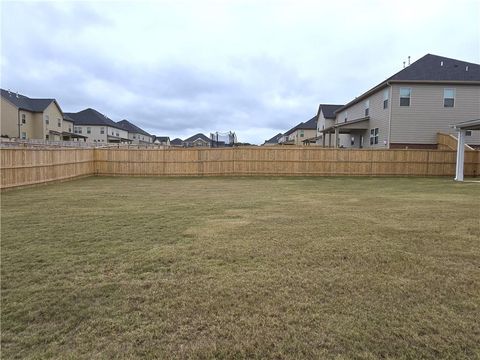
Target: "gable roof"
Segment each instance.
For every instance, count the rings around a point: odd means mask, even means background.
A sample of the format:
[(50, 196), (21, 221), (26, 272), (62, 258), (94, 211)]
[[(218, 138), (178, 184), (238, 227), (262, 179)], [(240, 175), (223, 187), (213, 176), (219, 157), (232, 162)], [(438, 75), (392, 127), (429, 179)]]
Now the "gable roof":
[(337, 113), (361, 101), (369, 96), (373, 93), (385, 87), (390, 83), (401, 82), (420, 82), (427, 83), (431, 82), (438, 83), (480, 83), (480, 65), (450, 58), (431, 54), (426, 55), (385, 80), (335, 111)]
[(63, 115), (63, 119), (69, 121), (74, 122), (74, 119), (69, 116), (65, 113)]
[(55, 99), (48, 99), (30, 98), (26, 96), (16, 93), (2, 89), (0, 88), (1, 96), (10, 102), (19, 109), (26, 110), (32, 112), (42, 112), (53, 102), (55, 102), (61, 113), (62, 111)]
[(302, 122), (298, 124), (294, 127), (287, 131), (283, 136), (287, 136), (298, 130), (307, 130), (316, 129), (317, 125), (317, 116), (314, 116), (314, 117), (310, 119), (306, 122)]
[(179, 138), (176, 138), (170, 141), (171, 146), (172, 145), (176, 145), (181, 146), (183, 145), (183, 141)]
[(314, 116), (306, 122), (303, 122), (298, 125), (296, 129), (296, 130), (300, 130), (300, 129), (304, 130), (308, 130), (315, 129), (316, 131), (317, 125), (317, 116)]
[(210, 143), (211, 141), (212, 140), (203, 134), (202, 133), (198, 133), (184, 140), (184, 142), (186, 142), (190, 143), (195, 141), (196, 140), (200, 139), (205, 142)]
[(73, 119), (75, 125), (87, 125), (108, 126), (113, 127), (118, 129), (125, 130), (119, 125), (105, 115), (102, 114), (96, 110), (91, 108), (88, 108), (76, 113), (64, 113)]
[[(154, 142), (158, 140), (158, 141), (163, 142), (171, 141), (169, 140), (171, 139), (167, 136), (157, 136), (153, 135), (153, 140)], [(180, 138), (179, 140), (181, 141)]]
[(266, 140), (265, 139), (265, 143), (269, 143), (276, 144), (280, 141), (279, 140), (283, 135), (282, 133), (278, 133), (278, 134), (271, 138), (272, 139)]
[(387, 79), (386, 81), (471, 81), (480, 81), (480, 65), (450, 58), (429, 54), (428, 54), (413, 63)]
[(343, 106), (343, 105), (324, 104), (320, 104), (317, 116), (319, 115), (321, 111), (322, 111), (324, 118), (329, 119), (335, 119), (335, 111)]
[(131, 133), (136, 133), (148, 136), (152, 136), (145, 131), (132, 123), (125, 119), (124, 120), (118, 121), (117, 124), (122, 128), (127, 131)]

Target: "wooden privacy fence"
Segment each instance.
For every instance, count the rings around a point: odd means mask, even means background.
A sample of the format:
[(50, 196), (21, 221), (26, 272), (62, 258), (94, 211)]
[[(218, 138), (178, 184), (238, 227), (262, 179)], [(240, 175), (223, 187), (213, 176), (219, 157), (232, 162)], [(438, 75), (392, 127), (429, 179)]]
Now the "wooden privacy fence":
[(25, 186), (53, 181), (65, 180), (77, 177), (95, 174), (94, 149), (21, 149), (3, 148), (0, 150), (1, 158), (1, 165), (0, 169), (1, 177), (1, 188), (8, 188), (21, 186)]
[[(333, 176), (338, 175), (353, 176), (455, 176), (456, 151), (438, 150), (408, 150), (328, 149), (312, 147), (251, 147), (247, 147), (214, 149), (200, 148), (159, 150), (152, 149), (1, 149), (1, 187), (6, 188), (67, 179), (79, 176), (94, 175), (169, 176), (245, 176), (249, 175), (268, 176)], [(465, 176), (477, 176), (480, 172), (480, 151), (465, 152)]]

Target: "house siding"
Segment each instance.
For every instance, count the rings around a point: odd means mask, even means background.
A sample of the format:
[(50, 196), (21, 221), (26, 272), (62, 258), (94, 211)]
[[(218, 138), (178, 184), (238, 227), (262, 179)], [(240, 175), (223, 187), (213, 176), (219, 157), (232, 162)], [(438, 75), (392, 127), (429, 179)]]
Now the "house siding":
[[(474, 85), (400, 84), (393, 84), (392, 89), (392, 96), (391, 135), (390, 144), (437, 144), (437, 133), (442, 132), (457, 135), (450, 125), (463, 121), (480, 118), (480, 86)], [(444, 88), (455, 88), (455, 103), (453, 108), (444, 108), (443, 103), (443, 94)], [(401, 87), (411, 87), (410, 107), (399, 107), (399, 92)], [(474, 145), (480, 145), (480, 131), (473, 131), (472, 136), (466, 137), (466, 143)]]
[[(58, 107), (54, 101), (44, 110), (43, 114), (38, 112), (36, 123), (35, 122), (36, 127), (35, 131), (37, 138), (46, 139), (45, 135), (49, 135), (49, 140), (56, 141), (62, 140), (62, 135), (57, 135), (49, 134), (50, 130), (61, 133), (63, 130), (63, 115)], [(49, 119), (49, 124), (47, 125), (44, 118), (48, 115)], [(58, 126), (58, 120), (60, 120), (60, 126)]]
[[(345, 122), (345, 118), (348, 112), (347, 121), (351, 121), (363, 118), (365, 117), (365, 102), (369, 99), (369, 129), (366, 131), (357, 130), (351, 134), (341, 134), (339, 146), (348, 147), (353, 147), (358, 148), (360, 145), (360, 137), (363, 136), (363, 147), (366, 148), (370, 147), (375, 148), (385, 148), (385, 141), (388, 145), (389, 131), (389, 121), (391, 101), (389, 97), (389, 103), (386, 109), (383, 108), (383, 95), (385, 88), (384, 88), (369, 96), (369, 97), (359, 102), (354, 104), (338, 113), (337, 113), (335, 121), (337, 124), (341, 124)], [(370, 145), (370, 130), (375, 128), (379, 128), (379, 135), (378, 144)], [(354, 145), (351, 145), (351, 137), (354, 137)]]
[[(334, 125), (335, 123), (335, 119), (327, 119), (324, 117), (323, 110), (320, 111), (317, 121), (317, 136), (318, 138), (316, 142), (319, 145), (323, 146), (323, 136), (325, 136), (325, 147), (329, 147), (329, 135), (327, 134), (324, 135), (321, 131)], [(340, 145), (349, 143), (350, 136), (347, 134), (339, 134), (340, 141)], [(334, 135), (332, 135), (331, 140), (331, 146), (334, 147)]]
[[(0, 113), (1, 117), (0, 130), (1, 135), (6, 135), (9, 137), (19, 137), (18, 118), (18, 111), (17, 107), (2, 97), (1, 100), (1, 104)], [(27, 116), (26, 120), (27, 124), (27, 128), (32, 123), (31, 113), (25, 112)], [(33, 136), (32, 130), (30, 130), (28, 136)], [(25, 125), (22, 126), (25, 127)]]

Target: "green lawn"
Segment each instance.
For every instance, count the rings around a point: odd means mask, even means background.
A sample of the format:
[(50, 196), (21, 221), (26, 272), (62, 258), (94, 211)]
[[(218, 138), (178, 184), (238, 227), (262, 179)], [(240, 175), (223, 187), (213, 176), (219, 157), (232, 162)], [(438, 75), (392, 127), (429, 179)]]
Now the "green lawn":
[(443, 178), (121, 178), (93, 177), (75, 181), (7, 192), (1, 195), (1, 359), (16, 358), (100, 359), (119, 358), (209, 358), (420, 359), (479, 359), (480, 351), (480, 183), (459, 183)]

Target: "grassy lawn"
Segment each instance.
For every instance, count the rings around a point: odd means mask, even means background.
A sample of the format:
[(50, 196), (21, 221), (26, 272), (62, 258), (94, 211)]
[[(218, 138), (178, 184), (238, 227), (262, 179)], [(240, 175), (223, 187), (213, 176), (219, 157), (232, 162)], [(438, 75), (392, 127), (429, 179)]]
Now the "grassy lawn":
[(92, 178), (3, 193), (1, 197), (1, 358), (101, 358), (209, 358), (444, 359), (480, 359), (480, 183), (455, 183), (451, 179), (389, 178)]

